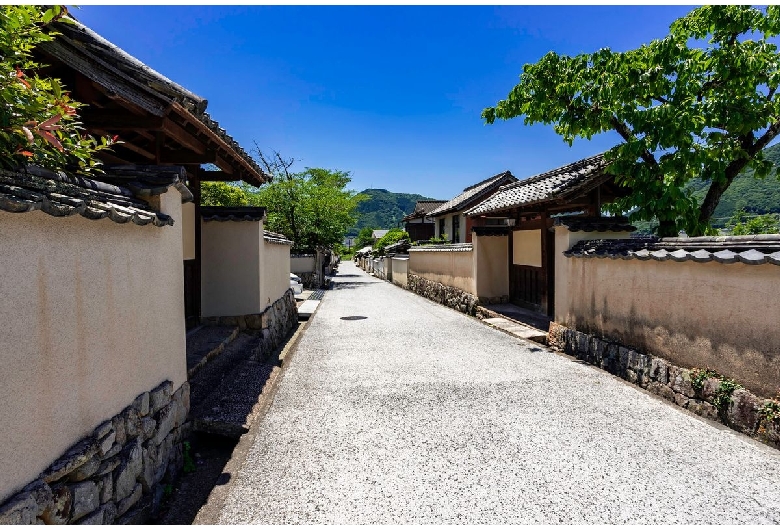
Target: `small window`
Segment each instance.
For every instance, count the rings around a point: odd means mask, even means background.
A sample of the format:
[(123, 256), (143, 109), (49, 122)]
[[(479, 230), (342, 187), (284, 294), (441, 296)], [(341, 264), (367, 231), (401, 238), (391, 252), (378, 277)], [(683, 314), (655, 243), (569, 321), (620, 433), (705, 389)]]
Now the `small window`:
[(455, 244), (460, 242), (460, 216), (457, 214), (453, 216), (452, 220), (453, 226), (453, 235), (452, 240)]

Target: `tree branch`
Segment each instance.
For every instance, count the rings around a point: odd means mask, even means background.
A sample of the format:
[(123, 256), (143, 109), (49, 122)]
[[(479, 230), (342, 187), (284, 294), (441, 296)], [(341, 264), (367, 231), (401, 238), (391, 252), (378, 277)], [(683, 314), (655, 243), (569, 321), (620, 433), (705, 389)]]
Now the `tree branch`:
[[(629, 142), (635, 138), (633, 132), (625, 123), (620, 121), (613, 115), (611, 118), (611, 122), (616, 131), (627, 142)], [(652, 153), (646, 149), (640, 155), (644, 162), (653, 169), (656, 170), (660, 169), (657, 161)]]

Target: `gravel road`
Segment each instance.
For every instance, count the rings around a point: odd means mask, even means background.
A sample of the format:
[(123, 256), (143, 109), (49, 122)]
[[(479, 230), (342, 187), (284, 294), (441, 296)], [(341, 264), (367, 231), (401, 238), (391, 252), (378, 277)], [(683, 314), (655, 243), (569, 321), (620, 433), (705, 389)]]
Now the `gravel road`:
[[(690, 414), (608, 374), (532, 343), (511, 337), (470, 318), (365, 274), (350, 263), (341, 263), (334, 290), (328, 291), (302, 338), (264, 419), (219, 513), (220, 524), (340, 523), (345, 524), (407, 523), (698, 524), (780, 523), (780, 453), (716, 424)], [(366, 319), (341, 320), (346, 316), (362, 316)]]

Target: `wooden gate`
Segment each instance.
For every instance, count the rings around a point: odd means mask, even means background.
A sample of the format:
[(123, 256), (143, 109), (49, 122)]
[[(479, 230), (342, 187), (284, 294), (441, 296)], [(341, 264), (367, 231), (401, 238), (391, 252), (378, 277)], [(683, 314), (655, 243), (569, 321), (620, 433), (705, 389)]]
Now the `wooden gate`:
[(552, 249), (554, 242), (552, 232), (545, 230), (515, 230), (510, 238), (509, 267), (510, 272), (509, 283), (510, 298), (513, 304), (549, 315), (553, 315), (553, 275), (554, 265)]

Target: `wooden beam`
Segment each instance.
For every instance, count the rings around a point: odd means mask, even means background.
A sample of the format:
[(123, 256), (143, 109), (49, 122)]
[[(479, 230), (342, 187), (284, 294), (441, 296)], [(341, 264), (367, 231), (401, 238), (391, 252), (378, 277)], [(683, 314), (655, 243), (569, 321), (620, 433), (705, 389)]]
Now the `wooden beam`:
[(189, 149), (198, 154), (204, 154), (207, 150), (207, 146), (196, 138), (196, 133), (189, 132), (183, 127), (175, 123), (169, 118), (166, 117), (163, 121), (162, 129), (170, 138), (184, 147)]
[(88, 127), (110, 131), (143, 130), (154, 131), (162, 129), (164, 120), (160, 117), (150, 116), (140, 116), (129, 113), (118, 113), (111, 111), (106, 111), (91, 109), (87, 109), (81, 113), (82, 122)]
[(115, 152), (119, 152), (122, 150), (128, 150), (149, 160), (155, 160), (155, 155), (151, 152), (131, 142), (125, 142), (113, 145), (112, 148)]
[(160, 159), (159, 163), (164, 164), (171, 164), (180, 165), (195, 164), (214, 163), (217, 158), (215, 151), (208, 151), (203, 154), (199, 154), (184, 150), (173, 151), (165, 150), (160, 153)]
[(208, 171), (201, 168), (199, 172), (198, 171), (199, 180), (205, 182), (231, 182), (241, 179), (234, 174), (223, 171)]

